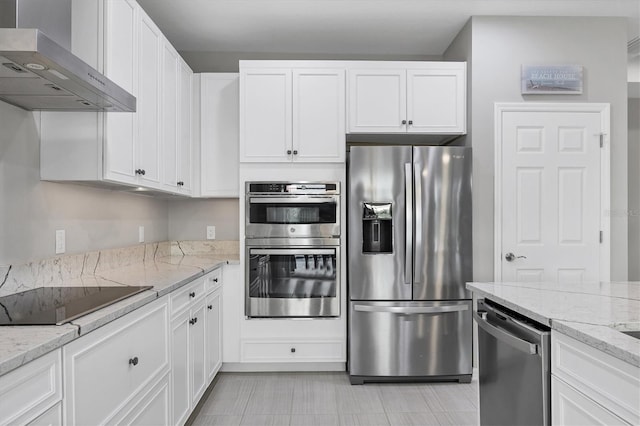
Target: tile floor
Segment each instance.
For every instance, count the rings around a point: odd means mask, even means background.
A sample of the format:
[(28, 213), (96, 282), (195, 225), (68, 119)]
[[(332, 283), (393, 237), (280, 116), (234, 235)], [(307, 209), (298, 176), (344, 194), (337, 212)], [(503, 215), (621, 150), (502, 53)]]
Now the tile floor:
[(195, 420), (194, 425), (255, 426), (312, 426), (351, 425), (374, 426), (380, 425), (417, 426), (440, 425), (478, 425), (477, 410), (478, 400), (477, 381), (470, 384), (447, 383), (417, 384), (368, 384), (361, 386), (351, 386), (346, 373), (220, 373), (219, 379)]

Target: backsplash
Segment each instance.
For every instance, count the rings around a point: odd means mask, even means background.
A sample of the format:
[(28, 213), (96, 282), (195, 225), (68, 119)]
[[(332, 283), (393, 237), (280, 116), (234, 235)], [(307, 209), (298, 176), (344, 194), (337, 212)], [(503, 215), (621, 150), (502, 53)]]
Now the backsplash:
[(169, 241), (143, 244), (121, 248), (93, 251), (82, 254), (63, 255), (24, 264), (0, 266), (0, 297), (40, 287), (113, 285), (117, 286), (122, 284), (100, 278), (100, 273), (106, 271), (139, 263), (156, 261), (154, 259), (170, 256), (198, 255), (213, 256), (238, 253), (239, 247), (239, 241), (212, 241)]

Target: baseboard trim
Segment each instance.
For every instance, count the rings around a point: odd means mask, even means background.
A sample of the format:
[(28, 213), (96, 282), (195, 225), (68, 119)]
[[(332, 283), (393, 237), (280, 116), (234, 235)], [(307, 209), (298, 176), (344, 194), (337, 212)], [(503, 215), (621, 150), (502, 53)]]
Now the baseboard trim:
[(328, 362), (324, 363), (318, 362), (312, 362), (308, 363), (223, 363), (220, 371), (225, 372), (338, 372), (342, 372), (346, 371), (346, 363), (342, 362)]

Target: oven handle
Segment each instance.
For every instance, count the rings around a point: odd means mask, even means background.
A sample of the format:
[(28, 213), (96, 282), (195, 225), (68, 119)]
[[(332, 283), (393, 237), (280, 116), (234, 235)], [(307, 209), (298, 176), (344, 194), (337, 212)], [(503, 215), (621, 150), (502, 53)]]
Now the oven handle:
[(264, 204), (283, 203), (281, 204), (295, 203), (306, 204), (304, 203), (315, 204), (327, 204), (331, 203), (336, 204), (339, 199), (335, 196), (307, 196), (303, 197), (253, 197), (249, 198), (249, 204)]
[(440, 306), (418, 307), (399, 307), (385, 306), (363, 305), (354, 305), (354, 310), (361, 312), (368, 312), (391, 313), (404, 315), (419, 314), (439, 314), (466, 311), (470, 308), (465, 304), (463, 305), (450, 305)]
[(250, 255), (254, 254), (261, 255), (259, 254), (266, 255), (336, 255), (335, 249), (254, 249), (250, 248), (249, 251)]

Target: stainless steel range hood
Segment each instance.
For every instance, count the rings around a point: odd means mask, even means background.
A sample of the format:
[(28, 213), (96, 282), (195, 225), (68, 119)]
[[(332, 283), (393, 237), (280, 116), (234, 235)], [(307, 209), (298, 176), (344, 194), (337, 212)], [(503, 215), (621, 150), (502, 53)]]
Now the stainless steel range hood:
[[(57, 35), (71, 32), (70, 21), (56, 19), (56, 15), (60, 16), (60, 8), (64, 9), (71, 3), (63, 0), (34, 1), (22, 0), (0, 0), (0, 28), (0, 45), (0, 100), (28, 110), (65, 111), (103, 111), (136, 112), (136, 98), (72, 53), (58, 42), (65, 36)], [(47, 30), (47, 35), (41, 29), (25, 28), (25, 24), (40, 24), (46, 21), (47, 16), (51, 17), (52, 25), (60, 27), (60, 21), (67, 28)], [(47, 13), (48, 8), (55, 7), (56, 13)], [(56, 34), (58, 40), (54, 41), (48, 34)]]

